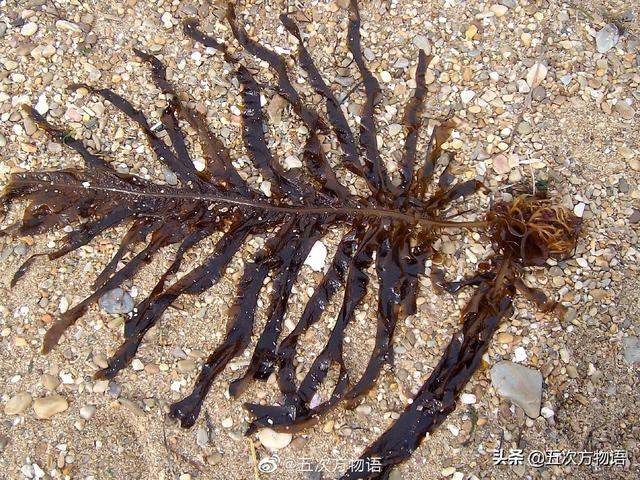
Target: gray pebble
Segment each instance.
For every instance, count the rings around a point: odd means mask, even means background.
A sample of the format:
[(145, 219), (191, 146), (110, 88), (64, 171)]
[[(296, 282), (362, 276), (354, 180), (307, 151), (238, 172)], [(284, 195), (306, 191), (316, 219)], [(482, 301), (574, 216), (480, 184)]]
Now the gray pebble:
[(515, 404), (521, 407), (529, 417), (534, 418), (538, 417), (540, 413), (542, 390), (542, 375), (540, 371), (529, 368), (507, 361), (503, 361), (498, 363), (491, 368), (491, 382), (498, 394), (510, 400)]
[(116, 288), (105, 293), (99, 300), (100, 307), (110, 314), (116, 314), (129, 313), (133, 310), (135, 305), (133, 299), (129, 293), (120, 288)]
[(626, 361), (630, 364), (640, 363), (640, 338), (635, 336), (631, 336), (623, 339), (624, 357)]
[(618, 42), (619, 38), (619, 32), (618, 27), (612, 24), (606, 24), (602, 29), (597, 32), (596, 37), (596, 46), (599, 53), (605, 53), (615, 46)]
[(122, 391), (122, 389), (121, 385), (114, 381), (110, 381), (109, 384), (108, 393), (112, 398), (116, 398), (117, 399), (120, 395)]

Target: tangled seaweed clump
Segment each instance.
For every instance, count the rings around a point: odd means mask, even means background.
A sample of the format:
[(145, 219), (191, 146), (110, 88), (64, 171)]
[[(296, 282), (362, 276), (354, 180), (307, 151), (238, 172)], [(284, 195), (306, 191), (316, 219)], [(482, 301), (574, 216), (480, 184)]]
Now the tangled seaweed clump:
[[(349, 11), (348, 46), (361, 77), (366, 99), (357, 133), (350, 127), (332, 88), (323, 79), (294, 20), (286, 15), (280, 16), (285, 29), (298, 39), (297, 59), (311, 86), (325, 101), (326, 115), (309, 107), (293, 85), (284, 57), (251, 39), (230, 5), (226, 16), (236, 40), (248, 54), (268, 64), (277, 76), (276, 92), (287, 101), (309, 133), (301, 156), (304, 168), (286, 171), (267, 145), (261, 101), (262, 87), (248, 68), (220, 41), (204, 34), (194, 19), (184, 23), (184, 33), (195, 41), (220, 52), (232, 67), (242, 91), (242, 141), (253, 166), (272, 186), (270, 196), (249, 184), (233, 165), (230, 151), (209, 127), (205, 116), (182, 101), (159, 59), (136, 49), (135, 53), (151, 66), (153, 81), (170, 101), (160, 119), (171, 143), (161, 139), (140, 110), (110, 89), (75, 84), (110, 102), (144, 132), (157, 159), (174, 172), (180, 183), (174, 187), (116, 171), (108, 160), (53, 125), (31, 108), (28, 115), (53, 139), (75, 150), (84, 159), (84, 169), (14, 173), (1, 200), (6, 207), (15, 200), (28, 200), (22, 220), (5, 228), (3, 234), (36, 235), (64, 226), (74, 227), (48, 259), (56, 259), (86, 245), (101, 233), (122, 224), (129, 227), (116, 253), (93, 283), (93, 294), (61, 315), (45, 335), (43, 349), (47, 353), (60, 342), (64, 334), (101, 296), (130, 279), (164, 247), (178, 245), (171, 264), (125, 322), (123, 341), (96, 378), (113, 378), (133, 360), (147, 332), (160, 322), (166, 309), (182, 296), (202, 294), (222, 279), (232, 258), (252, 236), (267, 236), (266, 243), (245, 266), (229, 316), (227, 335), (204, 362), (191, 393), (171, 406), (170, 412), (185, 428), (195, 424), (210, 387), (229, 362), (249, 348), (265, 279), (270, 275), (273, 287), (267, 303), (267, 321), (260, 333), (246, 372), (230, 384), (230, 395), (239, 398), (253, 380), (265, 381), (275, 372), (283, 400), (277, 405), (244, 404), (254, 418), (246, 434), (264, 427), (291, 432), (307, 428), (341, 404), (353, 409), (374, 386), (385, 365), (392, 362), (394, 332), (399, 321), (417, 313), (416, 300), (427, 262), (435, 256), (434, 244), (445, 230), (479, 230), (492, 245), (493, 254), (482, 262), (474, 276), (460, 281), (448, 282), (444, 271), (432, 270), (434, 286), (451, 293), (473, 286), (474, 292), (462, 313), (462, 321), (433, 372), (395, 423), (362, 453), (361, 460), (376, 459), (376, 472), (350, 468), (342, 478), (387, 478), (393, 466), (408, 458), (424, 438), (454, 410), (458, 396), (476, 370), (499, 325), (512, 314), (514, 298), (519, 291), (545, 311), (557, 308), (542, 292), (526, 286), (522, 280), (524, 269), (571, 255), (579, 235), (579, 219), (544, 195), (518, 195), (510, 202), (496, 202), (485, 215), (464, 222), (451, 219), (469, 212), (468, 197), (487, 190), (479, 180), (457, 181), (450, 168), (453, 162), (444, 148), (453, 124), (444, 121), (434, 128), (420, 162), (418, 141), (426, 92), (425, 75), (430, 58), (419, 52), (414, 95), (404, 111), (405, 140), (399, 167), (399, 182), (388, 173), (377, 144), (376, 101), (381, 89), (362, 56), (359, 6), (352, 0)], [(375, 268), (378, 284), (375, 345), (361, 378), (353, 378), (343, 358), (344, 335), (367, 291), (370, 267)], [(329, 266), (290, 333), (282, 335), (292, 287), (314, 243), (337, 228), (344, 231)], [(329, 338), (302, 381), (297, 382), (294, 359), (300, 338), (318, 321), (329, 303), (344, 294)], [(355, 196), (340, 180), (321, 147), (320, 134), (336, 136), (341, 166), (364, 181), (369, 192)], [(186, 253), (217, 232), (224, 233), (201, 264), (166, 286), (178, 272)], [(208, 165), (204, 171), (196, 170), (179, 119), (194, 129)], [(318, 404), (317, 393), (328, 382), (331, 367), (339, 372), (329, 398)], [(35, 259), (34, 255), (15, 273), (13, 284), (24, 274)]]

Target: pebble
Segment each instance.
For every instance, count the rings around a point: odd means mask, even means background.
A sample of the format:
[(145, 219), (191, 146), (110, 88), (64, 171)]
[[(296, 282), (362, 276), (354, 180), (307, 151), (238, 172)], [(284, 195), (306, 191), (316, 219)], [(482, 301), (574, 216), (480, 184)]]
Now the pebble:
[(51, 45), (47, 45), (43, 47), (42, 52), (41, 52), (43, 57), (48, 59), (52, 57), (56, 52), (55, 46)]
[(504, 5), (503, 5), (495, 4), (497, 5), (492, 5), (490, 8), (491, 12), (493, 12), (495, 16), (499, 18), (504, 16), (508, 11), (508, 7)]
[(278, 450), (284, 448), (290, 444), (292, 440), (292, 434), (288, 433), (280, 433), (268, 428), (265, 428), (260, 430), (257, 434), (257, 436), (263, 446), (269, 450), (273, 451)]
[(226, 417), (228, 418), (224, 418), (221, 423), (224, 428), (231, 428), (233, 425), (233, 419), (230, 417)]
[(136, 371), (140, 371), (144, 370), (144, 364), (137, 358), (133, 360), (131, 364), (133, 370)]
[(78, 33), (82, 31), (81, 27), (77, 24), (69, 21), (60, 19), (56, 21), (56, 28), (62, 31), (64, 31), (74, 33)]
[(39, 114), (44, 115), (49, 111), (49, 106), (45, 95), (42, 93), (39, 97), (37, 102), (34, 108)]
[(80, 408), (79, 414), (82, 419), (87, 420), (87, 421), (91, 419), (95, 413), (97, 409), (95, 405), (88, 404)]
[(627, 120), (632, 119), (635, 115), (635, 110), (625, 101), (619, 101), (614, 105), (614, 110), (623, 118)]
[(52, 395), (50, 396), (36, 399), (33, 404), (33, 408), (37, 419), (49, 419), (55, 415), (68, 409), (68, 403), (66, 399), (60, 395)]
[(42, 377), (41, 381), (45, 389), (49, 391), (53, 391), (60, 385), (60, 381), (56, 376), (49, 374), (44, 373)]
[(535, 63), (529, 70), (526, 76), (526, 80), (529, 87), (533, 88), (539, 85), (546, 77), (548, 69), (543, 63)]
[(313, 271), (319, 272), (323, 270), (328, 252), (326, 246), (320, 241), (316, 241), (305, 260), (304, 264), (310, 266)]
[(356, 411), (361, 414), (366, 416), (371, 414), (372, 410), (372, 407), (368, 405), (358, 405), (360, 406), (356, 407)]
[(584, 203), (580, 202), (574, 207), (573, 211), (576, 216), (582, 219), (586, 206)]
[(640, 338), (635, 336), (631, 336), (623, 339), (624, 359), (630, 364), (640, 363)]
[(473, 394), (468, 393), (464, 393), (460, 395), (460, 399), (463, 404), (470, 405), (475, 404), (477, 400), (475, 395)]
[(196, 364), (193, 360), (189, 359), (182, 359), (184, 360), (179, 360), (177, 363), (178, 370), (182, 373), (187, 373), (191, 372), (195, 370), (197, 365)]
[(494, 157), (492, 161), (492, 165), (494, 170), (497, 174), (504, 174), (508, 173), (511, 169), (507, 156), (503, 154), (499, 154)]
[(5, 405), (4, 410), (5, 415), (16, 415), (21, 413), (25, 411), (32, 403), (32, 396), (27, 392), (20, 392), (9, 399)]
[(300, 159), (296, 156), (290, 155), (285, 158), (284, 163), (285, 167), (287, 170), (296, 168), (300, 168), (304, 165), (303, 164)]
[(475, 96), (475, 92), (471, 90), (462, 90), (460, 93), (461, 100), (463, 104), (466, 104), (470, 102)]
[(20, 30), (20, 34), (26, 37), (32, 36), (32, 35), (36, 33), (38, 29), (38, 25), (36, 23), (32, 22), (28, 22), (23, 25)]
[(540, 415), (542, 392), (542, 375), (539, 371), (507, 361), (502, 361), (493, 366), (490, 373), (492, 386), (494, 387), (500, 396), (507, 398), (515, 404), (521, 407), (529, 417), (535, 418)]
[(132, 312), (135, 305), (133, 299), (129, 293), (118, 287), (105, 293), (99, 300), (99, 306), (109, 314), (124, 314)]
[(199, 427), (196, 433), (196, 441), (197, 445), (203, 448), (208, 444), (209, 440), (209, 435), (208, 430), (204, 427)]
[(597, 33), (595, 38), (597, 51), (600, 53), (606, 53), (618, 43), (619, 38), (619, 32), (618, 27), (612, 24), (607, 24), (601, 29)]
[(414, 37), (413, 42), (416, 47), (425, 51), (425, 53), (429, 54), (431, 50), (431, 44), (427, 36), (422, 35), (418, 35)]

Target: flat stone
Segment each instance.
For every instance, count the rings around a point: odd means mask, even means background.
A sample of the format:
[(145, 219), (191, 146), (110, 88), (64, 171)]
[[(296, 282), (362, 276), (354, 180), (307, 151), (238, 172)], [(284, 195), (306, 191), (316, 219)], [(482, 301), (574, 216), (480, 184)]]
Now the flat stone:
[(38, 25), (36, 23), (32, 22), (28, 22), (23, 25), (20, 30), (20, 34), (26, 37), (32, 36), (32, 35), (36, 33), (38, 29)]
[(110, 314), (123, 314), (129, 313), (133, 310), (135, 305), (133, 299), (129, 293), (120, 288), (116, 288), (109, 291), (100, 297), (99, 302), (100, 307)]
[(466, 104), (470, 102), (475, 96), (476, 95), (474, 91), (470, 90), (462, 90), (460, 93), (461, 100), (463, 104)]
[(529, 87), (533, 88), (539, 85), (546, 77), (548, 70), (548, 68), (542, 63), (537, 62), (529, 70), (526, 76), (526, 80)]
[(85, 420), (90, 420), (93, 416), (97, 410), (95, 405), (89, 405), (82, 406), (79, 413), (81, 418)]
[(538, 417), (540, 414), (542, 390), (542, 375), (539, 371), (507, 361), (503, 361), (498, 363), (491, 368), (491, 383), (500, 396), (507, 398), (512, 402), (522, 408), (529, 417), (534, 418)]
[(9, 399), (5, 405), (4, 410), (5, 415), (15, 415), (19, 414), (23, 412), (31, 405), (32, 401), (32, 396), (27, 392), (20, 392)]
[(322, 271), (324, 267), (327, 254), (327, 249), (325, 245), (320, 241), (316, 241), (304, 262), (304, 264), (309, 266), (315, 271)]
[(39, 398), (34, 401), (33, 408), (37, 419), (49, 419), (55, 415), (68, 409), (68, 403), (66, 399), (60, 395), (52, 395), (47, 397)]
[(623, 339), (624, 358), (628, 363), (633, 364), (640, 363), (640, 338), (635, 336), (631, 336)]
[(284, 448), (290, 444), (292, 439), (292, 434), (288, 433), (280, 433), (268, 428), (265, 428), (260, 430), (257, 434), (257, 436), (263, 446), (269, 450), (273, 451), (278, 450)]
[(413, 43), (416, 47), (425, 51), (425, 53), (429, 54), (431, 50), (431, 44), (427, 36), (422, 35), (418, 35), (413, 38)]
[(597, 33), (595, 38), (596, 40), (596, 48), (599, 53), (606, 53), (618, 43), (619, 38), (619, 30), (615, 25), (611, 24), (607, 24), (601, 29)]

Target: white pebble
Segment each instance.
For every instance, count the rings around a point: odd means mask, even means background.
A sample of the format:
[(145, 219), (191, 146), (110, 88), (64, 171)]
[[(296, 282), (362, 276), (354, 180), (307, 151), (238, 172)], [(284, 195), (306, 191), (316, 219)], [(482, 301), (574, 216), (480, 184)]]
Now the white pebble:
[(95, 406), (90, 404), (82, 407), (81, 408), (79, 413), (81, 418), (85, 420), (90, 420), (93, 416), (97, 410)]
[(463, 103), (464, 104), (466, 104), (470, 102), (475, 96), (475, 92), (471, 90), (464, 90), (460, 92), (460, 96)]
[(28, 22), (22, 26), (20, 31), (21, 35), (26, 36), (26, 37), (31, 36), (36, 33), (38, 29), (38, 25), (36, 23), (32, 22)]
[(328, 252), (326, 246), (320, 241), (316, 241), (305, 260), (304, 264), (310, 266), (313, 270), (318, 272), (323, 270)]
[(264, 428), (257, 433), (257, 436), (261, 443), (266, 448), (270, 450), (278, 450), (283, 448), (287, 446), (291, 443), (292, 437), (291, 433), (280, 433), (268, 428)]
[(584, 203), (580, 202), (574, 208), (574, 213), (577, 217), (582, 218), (585, 210), (586, 206)]
[(144, 364), (138, 359), (134, 359), (131, 364), (134, 371), (140, 371), (144, 370)]
[(521, 362), (526, 361), (527, 357), (526, 350), (522, 347), (517, 347), (514, 351), (514, 361), (519, 362)]
[(471, 405), (476, 403), (476, 397), (474, 394), (464, 393), (460, 395), (460, 399), (463, 404)]

